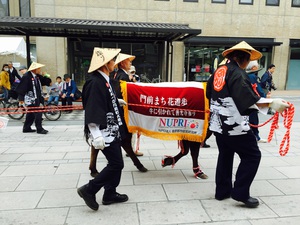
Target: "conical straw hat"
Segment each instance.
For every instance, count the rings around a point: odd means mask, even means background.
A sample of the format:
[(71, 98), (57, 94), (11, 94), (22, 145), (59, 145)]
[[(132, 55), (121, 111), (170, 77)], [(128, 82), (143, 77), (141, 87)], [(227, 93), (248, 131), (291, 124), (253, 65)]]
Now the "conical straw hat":
[(259, 51), (256, 50), (247, 43), (244, 40), (236, 45), (222, 52), (223, 57), (225, 57), (230, 53), (236, 50), (240, 50), (246, 52), (250, 54), (250, 61), (259, 59), (263, 56), (262, 55)]
[(127, 54), (121, 53), (117, 56), (117, 58), (115, 62), (116, 65), (121, 62), (127, 59), (130, 59), (128, 60), (133, 61), (135, 58), (135, 56)]
[(93, 54), (88, 72), (89, 73), (90, 73), (98, 69), (107, 63), (111, 60), (116, 56), (118, 55), (121, 50), (122, 49), (112, 48), (101, 48), (95, 47), (93, 51)]
[(46, 66), (44, 65), (36, 62), (32, 62), (32, 63), (29, 68), (28, 71), (30, 71)]

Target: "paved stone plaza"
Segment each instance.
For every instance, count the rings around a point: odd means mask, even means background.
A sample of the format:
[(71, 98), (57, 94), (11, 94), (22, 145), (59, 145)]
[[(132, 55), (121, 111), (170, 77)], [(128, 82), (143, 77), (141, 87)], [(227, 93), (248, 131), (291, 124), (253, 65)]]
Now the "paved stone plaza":
[[(198, 180), (193, 177), (192, 168), (192, 161), (190, 155), (183, 158), (173, 167), (161, 168), (161, 160), (164, 155), (175, 155), (179, 151), (176, 141), (163, 141), (142, 136), (141, 141), (141, 150), (145, 155), (139, 158), (149, 171), (145, 174), (137, 171), (130, 159), (124, 155), (125, 166), (118, 191), (129, 195), (129, 201), (125, 203), (106, 206), (100, 204), (99, 210), (95, 212), (86, 206), (82, 198), (77, 195), (76, 188), (86, 183), (91, 179), (88, 168), (90, 152), (88, 146), (84, 141), (82, 121), (61, 121), (54, 122), (44, 121), (45, 127), (50, 132), (46, 135), (22, 133), (22, 121), (9, 121), (7, 129), (1, 131), (0, 156), (0, 224), (7, 225), (30, 224), (49, 225), (73, 225), (78, 224), (125, 225), (198, 225), (202, 224), (229, 225), (235, 224), (239, 225), (298, 224), (300, 217), (300, 122), (294, 121), (291, 132), (291, 146), (288, 154), (283, 157), (278, 154), (279, 145), (286, 130), (280, 122), (280, 128), (271, 142), (259, 144), (262, 152), (262, 159), (259, 170), (251, 189), (251, 196), (259, 198), (260, 204), (258, 208), (250, 209), (231, 199), (220, 201), (214, 200), (214, 178), (218, 152), (213, 135), (208, 141), (212, 148), (200, 149), (199, 161), (209, 180)], [(260, 128), (261, 138), (267, 138), (270, 124)], [(97, 165), (100, 170), (107, 163), (100, 152)], [(97, 201), (101, 203), (103, 191), (97, 193)], [(235, 161), (235, 169), (238, 164), (238, 157)], [(78, 115), (81, 120), (83, 115)]]

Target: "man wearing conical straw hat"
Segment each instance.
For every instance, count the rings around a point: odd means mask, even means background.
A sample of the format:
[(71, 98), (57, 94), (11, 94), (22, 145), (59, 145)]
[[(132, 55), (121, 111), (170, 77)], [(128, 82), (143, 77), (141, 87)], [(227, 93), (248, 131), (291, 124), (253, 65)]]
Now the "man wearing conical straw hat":
[[(262, 54), (247, 43), (243, 41), (238, 44), (224, 51), (222, 55), (228, 59), (226, 63), (218, 68), (208, 81), (206, 95), (210, 102), (210, 120), (209, 129), (214, 132), (219, 151), (216, 172), (216, 185), (215, 198), (220, 201), (230, 197), (237, 201), (242, 202), (247, 207), (257, 207), (259, 204), (259, 200), (250, 196), (250, 187), (258, 169), (261, 157), (261, 153), (258, 146), (255, 136), (251, 130), (248, 121), (249, 114), (254, 111), (261, 111), (266, 113), (269, 106), (280, 113), (290, 106), (283, 99), (269, 99), (258, 96), (254, 91), (245, 70), (251, 60), (257, 60), (261, 58)], [(241, 159), (236, 173), (234, 185), (232, 183), (233, 161), (235, 152)]]
[(132, 64), (132, 62), (135, 58), (135, 56), (127, 54), (121, 53), (120, 53), (117, 58), (116, 60), (116, 64), (118, 68), (118, 70), (115, 77), (116, 80), (122, 80), (128, 82), (132, 82), (135, 80), (133, 80), (134, 78), (132, 74), (128, 73)]
[(95, 47), (93, 53), (91, 63), (88, 71), (90, 74), (83, 87), (82, 94), (82, 100), (85, 113), (85, 126), (84, 130), (87, 142), (91, 141), (92, 146), (96, 149), (101, 149), (108, 162), (107, 166), (92, 180), (87, 184), (77, 189), (78, 194), (83, 198), (88, 207), (94, 210), (98, 210), (99, 206), (94, 195), (103, 187), (105, 188), (102, 200), (102, 204), (107, 205), (114, 203), (124, 202), (128, 200), (128, 196), (124, 194), (120, 194), (115, 191), (120, 182), (122, 170), (124, 166), (120, 145), (121, 137), (124, 133), (123, 124), (120, 113), (120, 107), (114, 91), (110, 83), (109, 73), (113, 71), (115, 66), (115, 60), (121, 49), (112, 49)]
[[(127, 54), (121, 53), (117, 56), (116, 63), (118, 70), (115, 76), (115, 80), (120, 81), (120, 80), (128, 82), (135, 82), (135, 78), (134, 78), (133, 74), (132, 74), (128, 72), (131, 68), (132, 62), (135, 58), (135, 56)], [(139, 151), (135, 151), (134, 152), (132, 143), (134, 143), (135, 138), (137, 134), (132, 134), (128, 132), (127, 132), (126, 139), (127, 140), (123, 140), (122, 145), (123, 148), (126, 152), (126, 156), (129, 156), (138, 170), (142, 172), (146, 172), (147, 170), (142, 164), (138, 158), (137, 160), (137, 156), (143, 156), (143, 153)], [(117, 91), (118, 98), (122, 99), (122, 95), (121, 91)], [(117, 86), (119, 86), (119, 82), (115, 83), (113, 83)], [(129, 138), (131, 144), (127, 143), (127, 142)]]
[[(16, 89), (20, 103), (21, 104), (26, 106), (28, 110), (27, 112), (25, 121), (23, 127), (23, 133), (31, 133), (36, 131), (39, 134), (46, 134), (49, 132), (42, 127), (42, 112), (30, 112), (30, 108), (34, 107), (38, 107), (42, 104), (44, 104), (44, 99), (42, 93), (42, 86), (49, 86), (51, 82), (51, 79), (42, 75), (41, 69), (45, 65), (35, 62), (33, 62), (30, 66), (27, 72), (23, 75), (19, 84)], [(36, 129), (37, 130), (30, 128), (34, 121)]]

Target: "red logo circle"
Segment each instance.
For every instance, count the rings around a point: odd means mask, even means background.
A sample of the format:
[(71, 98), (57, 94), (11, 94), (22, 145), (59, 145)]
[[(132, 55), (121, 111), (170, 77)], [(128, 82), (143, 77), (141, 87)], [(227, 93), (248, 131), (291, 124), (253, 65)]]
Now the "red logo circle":
[(225, 66), (221, 66), (223, 67), (219, 67), (216, 71), (214, 75), (214, 83), (213, 81), (214, 90), (219, 92), (220, 91), (222, 90), (225, 84), (225, 78), (227, 70), (227, 67)]

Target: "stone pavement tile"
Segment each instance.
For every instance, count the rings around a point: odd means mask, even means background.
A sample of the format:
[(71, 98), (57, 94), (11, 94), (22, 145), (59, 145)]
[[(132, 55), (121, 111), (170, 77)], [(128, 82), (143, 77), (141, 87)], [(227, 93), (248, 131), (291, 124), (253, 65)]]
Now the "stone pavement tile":
[(4, 154), (1, 154), (0, 158), (0, 162), (14, 161), (18, 159), (21, 155), (22, 154), (8, 154), (2, 153)]
[(86, 206), (75, 207), (71, 207), (66, 220), (64, 224), (73, 225), (93, 224), (113, 225), (140, 225), (137, 210), (136, 204), (120, 203), (122, 204), (114, 204), (106, 206), (99, 204), (99, 211), (94, 211)]
[[(219, 222), (213, 222), (213, 221), (206, 224), (211, 225), (252, 225), (249, 221), (243, 220), (235, 220), (237, 221), (233, 221)], [(205, 223), (194, 223), (191, 225), (202, 225)], [(190, 225), (192, 224), (188, 224), (183, 223), (181, 224), (179, 225)]]
[(124, 172), (126, 171), (122, 172), (120, 184), (120, 186), (125, 185), (133, 185), (133, 179), (132, 172)]
[(279, 166), (288, 166), (289, 164), (284, 160), (282, 156), (278, 155), (279, 156), (274, 156), (270, 157), (262, 155), (261, 161), (260, 163), (260, 167), (268, 167), (272, 166), (270, 167)]
[(167, 195), (168, 199), (172, 201), (177, 200), (186, 200), (207, 199), (214, 198), (214, 192), (215, 186), (214, 182), (207, 183), (203, 183), (199, 182), (200, 183), (192, 183), (180, 184), (176, 183), (172, 184), (163, 184), (163, 186)]
[(14, 166), (10, 166), (0, 175), (3, 176), (21, 176), (40, 175), (50, 175), (55, 173), (56, 169), (53, 165), (18, 165)]
[(1, 198), (0, 205), (0, 210), (27, 209), (34, 209), (37, 205), (41, 198), (44, 193), (44, 191), (28, 191), (24, 192), (0, 192), (0, 200)]
[(18, 186), (24, 178), (25, 177), (19, 176), (21, 177), (6, 177), (0, 176), (0, 192), (4, 192), (15, 191)]
[[(42, 197), (42, 198), (38, 204), (37, 208), (51, 208), (56, 207), (54, 208), (61, 207), (68, 207), (81, 206), (85, 206), (85, 204), (83, 200), (77, 193), (77, 189), (62, 189), (60, 190), (47, 190)], [(100, 203), (100, 199), (96, 200)], [(99, 195), (96, 196), (99, 197)]]
[(131, 186), (127, 185), (121, 185), (119, 186), (117, 191), (120, 193), (124, 193), (128, 195), (129, 199), (128, 203), (146, 202), (161, 201), (166, 201), (167, 197), (164, 188), (159, 184), (157, 185), (135, 185)]
[(272, 196), (281, 195), (284, 193), (275, 187), (277, 186), (272, 185), (272, 180), (256, 180), (255, 178), (251, 186), (251, 191), (250, 189), (251, 196), (257, 196), (255, 197), (264, 196)]
[(77, 146), (80, 147), (85, 150), (86, 149), (90, 148), (89, 147), (86, 142), (85, 140), (74, 140), (71, 145), (71, 146), (75, 146), (73, 147)]
[[(3, 140), (0, 144), (1, 149), (2, 148), (4, 147), (8, 148), (9, 147), (13, 148), (17, 148), (16, 146), (16, 142), (15, 138), (11, 138), (13, 139), (6, 139), (6, 140), (4, 143)], [(20, 144), (18, 145), (20, 149), (24, 147), (25, 148), (27, 147), (31, 147), (35, 145), (36, 141), (31, 140), (33, 139), (28, 138), (27, 140), (29, 141), (21, 140), (19, 140), (21, 144), (20, 146)], [(44, 142), (44, 146), (41, 147), (44, 147), (45, 145), (45, 144)]]
[(1, 147), (0, 145), (0, 154), (4, 153), (5, 152), (10, 148), (8, 147)]
[[(42, 140), (36, 141), (34, 145), (34, 146), (39, 147), (43, 147), (47, 146), (47, 143), (51, 142), (51, 146), (49, 143), (49, 147), (52, 146), (59, 147), (68, 146), (72, 146), (73, 140), (71, 140), (71, 141), (67, 139), (64, 141), (55, 141), (43, 139)], [(45, 135), (46, 136), (49, 134)]]
[(180, 201), (158, 202), (148, 202), (138, 203), (138, 208), (140, 220), (140, 225), (153, 225), (174, 224), (179, 224), (183, 223), (186, 224), (190, 224), (198, 222), (209, 222), (210, 218), (205, 211), (200, 201), (196, 200), (191, 200), (187, 201)]
[(90, 152), (84, 151), (80, 151), (82, 152), (67, 152), (64, 157), (64, 159), (70, 159), (68, 160), (73, 159), (90, 159)]
[(288, 177), (286, 176), (275, 168), (271, 167), (259, 167), (256, 175), (255, 180), (274, 179), (285, 179)]
[(138, 185), (143, 184), (155, 184), (174, 183), (184, 183), (187, 181), (180, 170), (175, 170), (169, 171), (171, 170), (166, 170), (164, 171), (149, 171), (145, 173), (133, 172), (133, 174), (134, 184)]
[(204, 170), (204, 168), (207, 169), (216, 169), (217, 161), (217, 155), (216, 157), (208, 158), (204, 158), (206, 159), (201, 158), (201, 153), (200, 151), (200, 155), (198, 159), (201, 165), (201, 168), (202, 166)]
[(22, 147), (11, 147), (6, 151), (5, 152), (6, 154), (21, 153), (19, 154), (30, 153), (43, 153), (48, 152), (46, 151), (50, 148), (48, 147), (37, 147), (33, 146), (35, 144), (32, 144), (32, 146), (29, 146), (24, 147), (22, 142)]
[(277, 188), (283, 193), (286, 195), (300, 195), (300, 179), (284, 179), (286, 180), (280, 179), (282, 180), (269, 180), (269, 182)]
[(90, 151), (87, 149), (89, 149), (87, 145), (85, 147), (81, 146), (75, 146), (72, 145), (68, 146), (61, 146), (63, 147), (55, 146), (49, 146), (48, 150), (47, 151), (48, 153), (53, 152), (67, 152), (65, 153), (74, 152), (88, 152), (87, 155), (90, 155)]
[(268, 219), (250, 220), (251, 224), (254, 225), (286, 225), (292, 225), (299, 224), (300, 218), (300, 217), (289, 217), (287, 218), (282, 218)]
[(5, 225), (16, 225), (20, 224), (25, 225), (34, 224), (41, 225), (39, 224), (46, 225), (61, 225), (65, 224), (65, 220), (69, 210), (68, 208), (56, 208), (52, 209), (42, 209), (22, 210), (0, 211), (0, 224)]
[(26, 176), (18, 187), (16, 191), (33, 190), (43, 190), (58, 189), (71, 188), (75, 188), (77, 184), (79, 178), (79, 174), (72, 174), (68, 175), (54, 175), (34, 176)]
[(64, 153), (25, 153), (21, 155), (16, 161), (36, 161), (49, 160), (57, 160), (64, 159), (64, 158), (66, 154)]
[[(286, 162), (290, 165), (298, 166), (300, 161), (300, 155), (296, 155), (290, 156), (289, 153), (284, 157), (282, 157), (282, 160)], [(300, 154), (299, 148), (300, 150), (299, 146), (297, 149)]]
[[(153, 157), (154, 156), (162, 158), (166, 155), (169, 156), (174, 156), (178, 154), (180, 150), (175, 147), (166, 149), (165, 146), (164, 148), (162, 143), (160, 143), (156, 144), (157, 141), (153, 141), (153, 143), (151, 144), (147, 144), (141, 151), (147, 150), (149, 155)], [(162, 146), (160, 148), (156, 147), (154, 147), (158, 145)]]
[(276, 169), (289, 178), (300, 178), (300, 167), (299, 165), (297, 166), (293, 166), (279, 167), (275, 167)]
[(209, 216), (214, 222), (219, 221), (226, 221), (245, 220), (262, 218), (273, 218), (278, 216), (269, 208), (269, 205), (265, 204), (264, 204), (260, 201), (261, 204), (256, 208), (254, 209), (250, 209), (244, 206), (244, 204), (240, 202), (238, 202), (232, 199), (227, 199), (222, 201), (218, 201), (214, 199), (210, 199), (212, 200), (201, 200), (203, 206), (205, 210)]
[(300, 209), (299, 211), (299, 209), (300, 195), (292, 195), (288, 196), (281, 196), (265, 197), (261, 197), (262, 201), (277, 214), (277, 215), (281, 217), (294, 216), (299, 216)]

